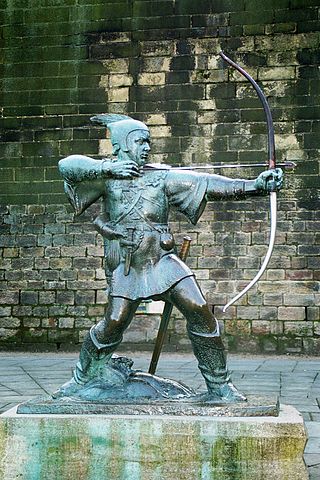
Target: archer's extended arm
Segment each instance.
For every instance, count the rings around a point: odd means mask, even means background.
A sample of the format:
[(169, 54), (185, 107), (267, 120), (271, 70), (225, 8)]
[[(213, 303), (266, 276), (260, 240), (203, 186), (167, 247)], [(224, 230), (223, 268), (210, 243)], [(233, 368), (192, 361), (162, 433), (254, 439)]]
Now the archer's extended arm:
[(262, 172), (255, 180), (233, 179), (226, 177), (212, 174), (207, 176), (208, 187), (207, 188), (207, 199), (212, 200), (229, 197), (242, 198), (248, 195), (254, 195), (267, 193), (272, 190), (278, 190), (282, 187), (283, 181), (283, 174), (282, 170), (278, 168)]

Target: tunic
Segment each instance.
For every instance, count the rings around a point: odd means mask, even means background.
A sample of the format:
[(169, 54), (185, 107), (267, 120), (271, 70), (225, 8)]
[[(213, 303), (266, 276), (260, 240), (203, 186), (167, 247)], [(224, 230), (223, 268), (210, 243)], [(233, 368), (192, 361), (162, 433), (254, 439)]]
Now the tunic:
[[(105, 239), (106, 272), (109, 279), (110, 295), (127, 298), (132, 300), (153, 298), (159, 296), (184, 278), (194, 275), (191, 270), (178, 257), (173, 243), (165, 246), (162, 241), (164, 237), (170, 240), (171, 233), (168, 226), (168, 217), (171, 206), (182, 214), (195, 225), (205, 208), (208, 182), (208, 175), (187, 171), (182, 172), (174, 169), (167, 171), (147, 171), (140, 177), (129, 179), (100, 178), (91, 171), (74, 174), (73, 171), (59, 168), (65, 179), (65, 190), (77, 214), (81, 213), (101, 196), (107, 225), (124, 234), (126, 238), (134, 242), (134, 247), (121, 246), (120, 241)], [(125, 261), (129, 249), (131, 258), (129, 275), (125, 275)]]
[[(142, 177), (131, 180), (108, 180), (105, 184), (105, 210), (108, 214), (110, 219), (109, 224), (113, 225), (123, 233), (128, 232), (131, 227), (135, 229), (131, 234), (135, 243), (132, 252), (130, 271), (128, 275), (124, 275), (124, 269), (125, 261), (123, 249), (120, 254), (121, 261), (112, 273), (110, 284), (110, 295), (119, 296), (134, 300), (150, 298), (165, 292), (182, 279), (193, 275), (190, 269), (177, 256), (174, 244), (170, 245), (170, 233), (168, 223), (169, 209), (173, 206), (195, 224), (203, 210), (205, 203), (206, 184), (205, 177), (171, 172), (145, 172)], [(106, 240), (106, 261), (108, 261), (108, 249), (111, 243)], [(169, 238), (169, 245), (163, 246), (162, 237)]]

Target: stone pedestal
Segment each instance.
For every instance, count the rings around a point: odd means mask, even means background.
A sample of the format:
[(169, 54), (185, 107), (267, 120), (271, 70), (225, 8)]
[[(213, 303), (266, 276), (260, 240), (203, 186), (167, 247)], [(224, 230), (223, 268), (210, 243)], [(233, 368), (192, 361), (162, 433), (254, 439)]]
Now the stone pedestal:
[(19, 414), (13, 409), (0, 416), (0, 478), (4, 480), (18, 479), (23, 480), (133, 480), (212, 480), (307, 480), (308, 476), (302, 457), (306, 438), (302, 417), (292, 406), (282, 406), (278, 417), (231, 417), (148, 415), (27, 415)]

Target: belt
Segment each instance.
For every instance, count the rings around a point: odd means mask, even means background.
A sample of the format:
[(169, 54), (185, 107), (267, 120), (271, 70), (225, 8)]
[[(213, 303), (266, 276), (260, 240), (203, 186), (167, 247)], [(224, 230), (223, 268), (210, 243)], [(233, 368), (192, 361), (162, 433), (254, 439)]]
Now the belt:
[(139, 231), (143, 232), (146, 231), (148, 232), (153, 231), (157, 231), (158, 233), (162, 233), (169, 232), (170, 230), (169, 226), (166, 224), (154, 224), (150, 225), (146, 224), (141, 224), (137, 222), (138, 223), (129, 223), (121, 224), (121, 228), (122, 227), (126, 229), (134, 229), (135, 231)]

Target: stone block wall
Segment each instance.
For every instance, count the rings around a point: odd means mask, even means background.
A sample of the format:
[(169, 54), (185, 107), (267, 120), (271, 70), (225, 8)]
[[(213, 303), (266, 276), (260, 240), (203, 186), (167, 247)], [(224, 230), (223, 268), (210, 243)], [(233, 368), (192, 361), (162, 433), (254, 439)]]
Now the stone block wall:
[[(259, 0), (198, 1), (180, 0), (103, 1), (99, 0), (35, 1), (5, 0), (0, 2), (1, 36), (0, 183), (1, 222), (0, 227), (1, 284), (0, 331), (1, 348), (64, 349), (76, 347), (89, 327), (103, 315), (105, 302), (102, 241), (90, 225), (91, 211), (75, 219), (66, 200), (57, 170), (57, 160), (71, 153), (81, 153), (100, 158), (112, 152), (104, 129), (90, 125), (89, 116), (103, 112), (126, 113), (147, 123), (152, 133), (152, 161), (187, 165), (214, 163), (252, 163), (266, 160), (266, 127), (261, 106), (251, 86), (223, 63), (218, 54), (221, 49), (243, 66), (259, 83), (268, 97), (274, 118), (278, 161), (289, 160), (298, 163), (295, 171), (286, 176), (286, 187), (280, 195), (277, 243), (267, 273), (247, 296), (223, 314), (220, 307), (254, 277), (265, 254), (268, 240), (268, 198), (210, 203), (197, 227), (190, 225), (181, 217), (172, 216), (172, 226), (179, 244), (186, 233), (193, 237), (189, 264), (195, 271), (200, 284), (224, 326), (226, 342), (231, 350), (260, 352), (320, 353), (319, 282), (319, 152), (318, 141), (320, 128), (319, 45), (319, 3), (313, 0), (282, 0), (266, 2)], [(125, 336), (127, 347), (151, 348), (159, 320), (159, 313), (146, 315), (151, 305), (145, 305)], [(189, 348), (183, 320), (176, 311), (169, 330), (168, 349)], [(222, 174), (253, 179), (261, 170), (252, 167), (245, 169), (222, 169)]]

